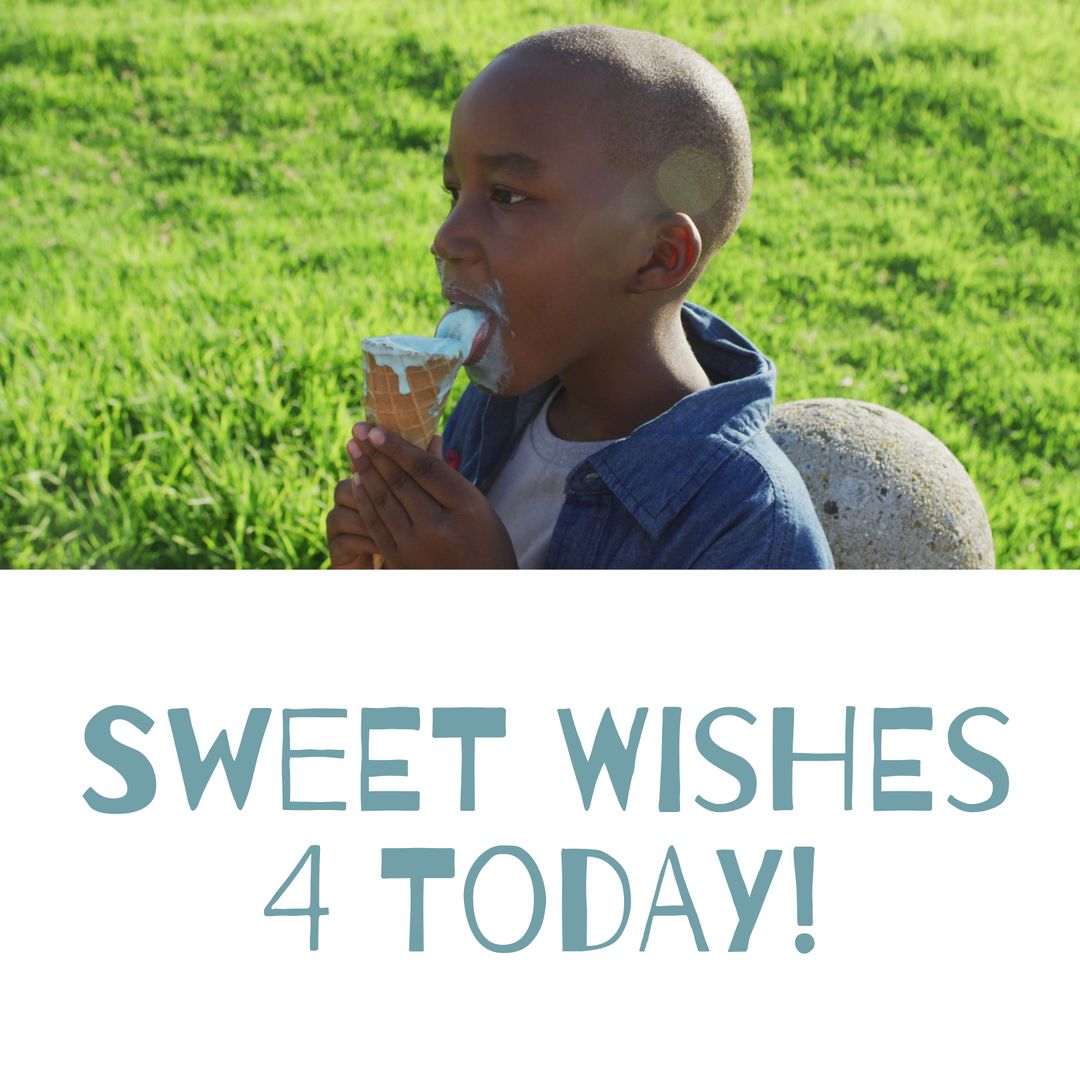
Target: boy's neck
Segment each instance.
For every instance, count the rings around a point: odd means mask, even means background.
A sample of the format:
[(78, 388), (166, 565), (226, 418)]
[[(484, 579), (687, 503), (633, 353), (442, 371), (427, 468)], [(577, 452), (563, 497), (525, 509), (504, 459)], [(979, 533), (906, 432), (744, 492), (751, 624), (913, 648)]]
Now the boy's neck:
[(614, 348), (603, 355), (573, 364), (560, 375), (561, 389), (550, 407), (548, 421), (552, 434), (569, 441), (600, 441), (626, 437), (643, 424), (665, 412), (685, 396), (709, 386), (709, 379), (694, 355), (681, 325), (680, 303), (658, 312), (645, 331), (636, 333), (636, 349), (613, 342)]

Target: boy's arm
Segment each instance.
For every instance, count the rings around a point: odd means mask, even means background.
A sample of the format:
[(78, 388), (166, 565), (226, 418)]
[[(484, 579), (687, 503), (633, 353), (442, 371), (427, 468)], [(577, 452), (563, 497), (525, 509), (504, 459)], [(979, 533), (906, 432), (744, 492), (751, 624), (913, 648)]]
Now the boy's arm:
[(774, 532), (766, 543), (761, 543), (763, 532), (759, 529), (748, 529), (745, 535), (739, 535), (739, 531), (718, 538), (691, 564), (690, 569), (833, 569), (833, 561), (826, 542), (816, 536), (791, 534), (781, 538)]
[[(715, 516), (716, 532), (689, 564), (693, 569), (832, 569), (834, 564), (828, 544), (803, 481), (791, 464), (770, 441), (758, 440), (730, 461), (729, 465), (712, 478), (714, 505), (730, 508), (727, 514), (719, 513)], [(708, 505), (710, 492), (706, 489), (702, 492)]]
[(483, 494), (442, 460), (440, 440), (427, 452), (414, 447), (392, 432), (360, 423), (352, 430), (360, 455), (354, 455), (354, 482), (357, 516), (376, 550), (391, 568), (432, 569), (517, 569), (516, 557), (508, 533)]

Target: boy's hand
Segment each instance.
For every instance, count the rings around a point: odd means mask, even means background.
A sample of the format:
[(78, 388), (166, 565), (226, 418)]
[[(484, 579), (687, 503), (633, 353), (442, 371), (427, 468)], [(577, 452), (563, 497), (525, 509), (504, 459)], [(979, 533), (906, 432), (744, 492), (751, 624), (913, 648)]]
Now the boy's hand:
[(336, 484), (334, 495), (335, 507), (328, 513), (326, 521), (327, 537), (332, 569), (373, 569), (372, 557), (375, 548), (358, 515), (356, 501), (357, 488), (349, 477)]
[(430, 568), (517, 569), (516, 557), (508, 533), (483, 494), (442, 460), (441, 439), (435, 438), (429, 453), (418, 449), (390, 431), (361, 423), (355, 426), (349, 448), (354, 467), (355, 503), (361, 527), (366, 530), (372, 546), (364, 549), (378, 551), (390, 568)]

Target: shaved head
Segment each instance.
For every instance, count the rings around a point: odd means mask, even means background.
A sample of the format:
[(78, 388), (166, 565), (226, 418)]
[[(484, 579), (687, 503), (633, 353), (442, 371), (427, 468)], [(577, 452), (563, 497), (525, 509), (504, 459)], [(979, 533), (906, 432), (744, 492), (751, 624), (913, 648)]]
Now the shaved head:
[(703, 251), (695, 279), (711, 257), (734, 233), (748, 204), (752, 183), (751, 140), (745, 113), (735, 88), (710, 62), (689, 47), (654, 33), (599, 25), (577, 25), (544, 31), (511, 45), (499, 57), (538, 58), (562, 64), (595, 81), (595, 90), (582, 105), (609, 159), (638, 183), (658, 214), (684, 212), (693, 219), (701, 235)]

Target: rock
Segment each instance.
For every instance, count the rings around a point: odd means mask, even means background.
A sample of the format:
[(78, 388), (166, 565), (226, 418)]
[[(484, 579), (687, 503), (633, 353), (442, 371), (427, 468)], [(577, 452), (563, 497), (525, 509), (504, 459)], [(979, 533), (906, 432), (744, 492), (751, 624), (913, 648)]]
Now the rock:
[(869, 403), (845, 399), (811, 399), (778, 405), (768, 427), (771, 435), (803, 476), (839, 569), (959, 569), (994, 568), (992, 531), (978, 492), (962, 465), (940, 440), (918, 424), (892, 410)]

